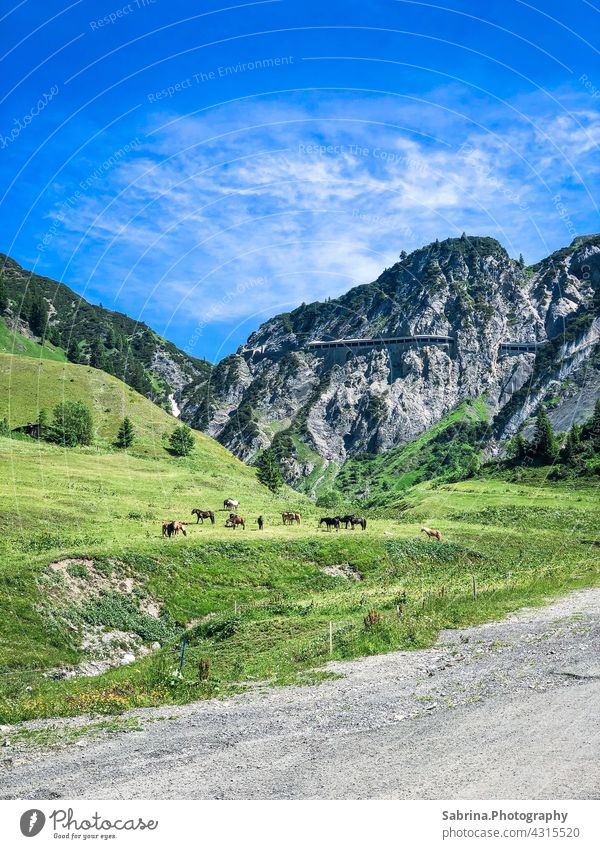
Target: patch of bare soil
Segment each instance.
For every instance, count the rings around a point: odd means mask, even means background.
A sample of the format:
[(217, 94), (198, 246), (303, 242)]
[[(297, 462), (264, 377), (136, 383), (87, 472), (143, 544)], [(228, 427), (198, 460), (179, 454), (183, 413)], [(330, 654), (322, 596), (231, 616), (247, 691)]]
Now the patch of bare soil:
[[(108, 592), (117, 592), (131, 596), (140, 585), (132, 576), (123, 572), (118, 563), (114, 563), (110, 572), (97, 568), (93, 560), (84, 558), (66, 558), (50, 564), (44, 580), (45, 598), (54, 611), (67, 617), (69, 609), (75, 608)], [(69, 629), (78, 633), (80, 649), (86, 658), (76, 666), (65, 666), (48, 673), (48, 677), (58, 679), (99, 675), (111, 668), (130, 663), (161, 647), (158, 642), (147, 645), (137, 633), (107, 628), (101, 625), (81, 625), (77, 627), (71, 622)], [(159, 601), (149, 596), (142, 596), (137, 603), (141, 612), (154, 618), (160, 618), (161, 606)]]
[(363, 580), (363, 576), (353, 565), (346, 563), (341, 564), (333, 564), (320, 567), (320, 569), (323, 573), (333, 577), (337, 577), (357, 581)]

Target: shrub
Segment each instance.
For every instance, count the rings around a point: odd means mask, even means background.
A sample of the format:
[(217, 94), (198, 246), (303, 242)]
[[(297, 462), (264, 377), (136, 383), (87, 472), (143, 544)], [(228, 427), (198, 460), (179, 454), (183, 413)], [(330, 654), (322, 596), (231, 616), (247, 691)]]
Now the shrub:
[(90, 407), (82, 401), (64, 401), (54, 407), (52, 429), (54, 438), (61, 444), (72, 447), (91, 444), (93, 436), (93, 416)]
[(204, 656), (199, 659), (198, 670), (198, 676), (200, 681), (208, 679), (210, 672), (210, 660)]
[(381, 621), (381, 617), (378, 611), (374, 608), (369, 610), (367, 614), (364, 618), (364, 624), (366, 629), (368, 629), (379, 625)]
[(186, 425), (183, 424), (176, 427), (169, 438), (169, 443), (171, 451), (178, 456), (188, 456), (194, 448), (194, 436), (192, 430)]
[(241, 618), (237, 616), (220, 619), (220, 618), (210, 619), (197, 625), (189, 632), (189, 636), (201, 639), (212, 639), (223, 640), (233, 636), (238, 630), (241, 624)]

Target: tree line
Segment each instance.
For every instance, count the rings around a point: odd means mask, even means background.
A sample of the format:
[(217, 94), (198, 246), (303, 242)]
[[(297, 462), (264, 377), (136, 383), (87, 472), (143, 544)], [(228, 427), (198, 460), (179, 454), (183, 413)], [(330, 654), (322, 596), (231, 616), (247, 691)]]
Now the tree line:
[(514, 466), (555, 465), (555, 476), (574, 474), (582, 475), (591, 473), (600, 474), (600, 399), (597, 399), (591, 418), (580, 424), (574, 424), (565, 435), (555, 433), (547, 412), (543, 406), (538, 411), (532, 438), (529, 442), (520, 432), (509, 443), (507, 449), (508, 462)]

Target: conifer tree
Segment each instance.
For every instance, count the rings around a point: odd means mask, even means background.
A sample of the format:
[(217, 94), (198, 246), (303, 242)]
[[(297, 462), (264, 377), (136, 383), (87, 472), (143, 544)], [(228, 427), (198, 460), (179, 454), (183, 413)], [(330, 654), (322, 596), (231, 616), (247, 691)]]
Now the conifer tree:
[(125, 417), (121, 423), (118, 431), (116, 443), (118, 448), (127, 448), (131, 446), (135, 438), (135, 430), (133, 424), (129, 418), (130, 417)]
[(262, 452), (257, 465), (257, 479), (275, 495), (282, 486), (284, 482), (278, 462), (273, 450), (270, 448)]
[(542, 405), (537, 414), (534, 437), (532, 444), (532, 452), (535, 458), (542, 464), (548, 464), (553, 462), (556, 458), (558, 448), (557, 441), (551, 422), (544, 407)]

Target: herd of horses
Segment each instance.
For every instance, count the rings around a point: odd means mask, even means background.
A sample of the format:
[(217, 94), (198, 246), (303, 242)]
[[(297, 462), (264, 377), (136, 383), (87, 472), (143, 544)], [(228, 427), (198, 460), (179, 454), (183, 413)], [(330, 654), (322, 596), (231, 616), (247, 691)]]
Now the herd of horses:
[(338, 531), (343, 523), (347, 531), (349, 524), (353, 531), (357, 525), (361, 527), (362, 530), (366, 530), (367, 522), (366, 518), (352, 514), (332, 517), (322, 517), (319, 522), (319, 528), (324, 524), (329, 532), (332, 528)]
[[(349, 514), (330, 517), (321, 517), (318, 523), (320, 529), (324, 524), (327, 531), (338, 531), (343, 524), (346, 530), (350, 527), (353, 531), (357, 525), (364, 531), (367, 525), (366, 517)], [(172, 520), (163, 522), (162, 527), (162, 535), (169, 538), (180, 533), (187, 537), (187, 522)], [(224, 526), (234, 529), (241, 527), (244, 531), (246, 528), (246, 519), (234, 512), (230, 512)], [(210, 510), (203, 510), (195, 508), (190, 512), (197, 517), (196, 525), (206, 519), (215, 525), (215, 513)], [(301, 516), (298, 512), (286, 511), (281, 513), (283, 525), (301, 524)], [(429, 538), (435, 539), (439, 542), (442, 538), (439, 530), (424, 527), (420, 530)], [(225, 499), (223, 503), (223, 510), (238, 508), (240, 501), (235, 499)], [(256, 520), (259, 530), (263, 530), (264, 520), (261, 514)]]

